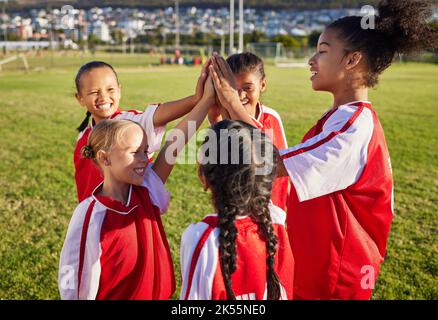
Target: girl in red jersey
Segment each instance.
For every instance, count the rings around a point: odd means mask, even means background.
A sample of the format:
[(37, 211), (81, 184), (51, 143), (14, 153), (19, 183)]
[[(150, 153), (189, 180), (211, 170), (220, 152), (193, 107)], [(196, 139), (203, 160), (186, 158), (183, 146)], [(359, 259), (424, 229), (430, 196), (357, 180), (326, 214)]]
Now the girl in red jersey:
[[(330, 24), (319, 38), (317, 52), (309, 61), (312, 74), (311, 81), (314, 90), (330, 92), (333, 96), (333, 105), (304, 137), (302, 143), (281, 152), (284, 167), (279, 170), (282, 174), (288, 174), (292, 182), (288, 205), (287, 226), (295, 261), (294, 299), (370, 299), (386, 250), (386, 246), (393, 214), (393, 181), (389, 155), (382, 127), (368, 99), (368, 90), (377, 84), (379, 75), (390, 66), (396, 53), (404, 54), (437, 47), (437, 32), (428, 25), (427, 20), (431, 13), (431, 7), (427, 1), (389, 0), (380, 2), (374, 27), (367, 25), (369, 17), (345, 17)], [(217, 93), (222, 105), (231, 110), (241, 108), (237, 100), (237, 94), (228, 75), (220, 71), (216, 64), (213, 76)]]
[[(250, 52), (235, 54), (228, 57), (226, 61), (234, 75), (236, 80), (236, 84), (240, 99), (243, 105), (247, 111), (253, 122), (252, 124), (267, 134), (271, 139), (275, 147), (279, 149), (287, 149), (287, 142), (280, 116), (275, 110), (262, 104), (260, 101), (261, 94), (266, 90), (267, 82), (262, 59)], [(272, 203), (286, 211), (286, 204), (288, 189), (288, 181), (287, 177), (279, 177), (274, 180), (272, 195)], [(216, 123), (222, 119), (222, 115), (213, 108), (211, 108), (209, 114), (209, 119), (212, 124)]]
[(87, 109), (87, 116), (78, 128), (79, 135), (74, 153), (75, 177), (79, 202), (90, 196), (95, 187), (102, 182), (103, 178), (90, 159), (86, 159), (81, 156), (81, 149), (86, 145), (89, 133), (94, 125), (105, 119), (128, 119), (139, 123), (145, 131), (149, 139), (150, 152), (157, 151), (160, 147), (167, 123), (184, 115), (192, 109), (202, 96), (204, 83), (206, 78), (205, 68), (202, 69), (201, 76), (199, 77), (195, 95), (176, 101), (151, 105), (146, 108), (144, 112), (134, 110), (122, 111), (118, 108), (121, 97), (121, 89), (116, 72), (111, 65), (100, 61), (92, 61), (82, 66), (76, 75), (75, 82), (77, 91), (76, 98), (80, 105)]
[(202, 147), (205, 153), (199, 168), (200, 179), (206, 190), (210, 188), (213, 205), (217, 213), (208, 215), (199, 223), (190, 225), (183, 234), (181, 245), (181, 264), (182, 284), (181, 299), (232, 299), (245, 300), (278, 299), (291, 299), (293, 290), (293, 271), (294, 265), (292, 253), (284, 226), (285, 218), (284, 212), (270, 202), (273, 181), (276, 173), (276, 164), (280, 156), (268, 137), (259, 130), (242, 122), (227, 120), (223, 120), (212, 127)]
[(207, 80), (203, 97), (184, 119), (173, 129), (178, 133), (183, 133), (184, 139), (166, 143), (153, 164), (148, 165), (149, 138), (139, 124), (128, 120), (102, 120), (93, 129), (89, 135), (87, 145), (82, 148), (82, 155), (96, 164), (103, 173), (104, 179), (87, 198), (78, 205), (72, 217), (61, 253), (59, 275), (59, 288), (62, 299), (169, 299), (175, 290), (175, 285), (172, 259), (160, 215), (166, 211), (169, 204), (169, 195), (164, 186), (175, 162), (175, 157), (190, 137), (189, 122), (195, 122), (196, 128), (200, 126), (215, 98), (212, 80)]

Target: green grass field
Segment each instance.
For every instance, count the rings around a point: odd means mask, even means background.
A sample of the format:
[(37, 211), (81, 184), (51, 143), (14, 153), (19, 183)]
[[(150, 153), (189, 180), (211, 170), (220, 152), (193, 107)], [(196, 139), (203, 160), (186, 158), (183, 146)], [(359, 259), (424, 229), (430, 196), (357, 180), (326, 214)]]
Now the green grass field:
[[(74, 87), (73, 79), (82, 59), (72, 62), (56, 61), (57, 68), (25, 74), (20, 71), (6, 71), (0, 74), (0, 133), (1, 137), (0, 166), (0, 299), (58, 299), (57, 278), (59, 256), (69, 220), (76, 205), (76, 195), (72, 157), (77, 135), (75, 129), (84, 117), (85, 110), (77, 105), (73, 97)], [(385, 73), (377, 90), (372, 90), (370, 99), (378, 113), (386, 134), (392, 160), (395, 184), (395, 213), (388, 245), (388, 255), (384, 264), (373, 295), (373, 299), (438, 299), (438, 254), (437, 231), (438, 189), (438, 65), (422, 64), (397, 64)], [(279, 69), (267, 66), (268, 89), (263, 98), (264, 103), (277, 109), (282, 116), (289, 145), (297, 144), (306, 131), (330, 105), (331, 97), (324, 93), (316, 93), (311, 90), (308, 69)], [(118, 71), (123, 88), (122, 107), (140, 109), (152, 102), (172, 100), (192, 94), (200, 68), (180, 67), (136, 68), (134, 61), (111, 61)], [(175, 297), (179, 297), (179, 250), (180, 236), (189, 223), (196, 221), (212, 211), (208, 195), (204, 193), (198, 181), (195, 166), (177, 165), (167, 185), (172, 195), (170, 208), (163, 221), (172, 250), (178, 284)]]

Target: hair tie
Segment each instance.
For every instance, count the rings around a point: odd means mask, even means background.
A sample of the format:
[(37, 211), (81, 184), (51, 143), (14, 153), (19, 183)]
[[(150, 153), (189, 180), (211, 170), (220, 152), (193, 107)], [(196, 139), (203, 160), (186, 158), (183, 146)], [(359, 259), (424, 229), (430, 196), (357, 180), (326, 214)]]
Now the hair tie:
[(94, 157), (94, 152), (91, 146), (90, 145), (86, 145), (83, 150), (84, 150), (84, 156), (87, 158), (93, 159)]

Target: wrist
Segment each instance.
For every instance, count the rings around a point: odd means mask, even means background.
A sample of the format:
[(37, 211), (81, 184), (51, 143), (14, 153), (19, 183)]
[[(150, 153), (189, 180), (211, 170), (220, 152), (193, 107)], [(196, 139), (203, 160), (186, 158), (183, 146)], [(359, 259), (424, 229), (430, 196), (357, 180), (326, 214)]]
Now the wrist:
[(197, 94), (193, 95), (192, 95), (188, 97), (188, 100), (191, 105), (194, 106), (200, 101), (200, 97), (199, 99), (196, 95)]
[(197, 104), (201, 104), (207, 106), (205, 107), (210, 107), (213, 103), (214, 105), (214, 96), (213, 98), (204, 96), (202, 96), (198, 102), (197, 103)]

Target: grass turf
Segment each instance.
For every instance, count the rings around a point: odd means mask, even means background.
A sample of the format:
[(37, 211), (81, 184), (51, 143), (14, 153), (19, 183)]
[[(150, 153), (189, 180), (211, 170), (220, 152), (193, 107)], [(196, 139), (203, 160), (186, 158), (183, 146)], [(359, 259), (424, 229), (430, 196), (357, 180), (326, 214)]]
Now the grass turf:
[[(58, 68), (24, 74), (18, 71), (0, 72), (0, 133), (2, 140), (0, 151), (0, 288), (0, 299), (58, 299), (57, 278), (59, 255), (71, 215), (76, 205), (76, 195), (72, 157), (77, 135), (75, 130), (86, 113), (74, 100), (74, 76), (82, 60), (75, 60)], [(382, 76), (380, 85), (369, 94), (384, 128), (392, 160), (395, 185), (395, 213), (388, 244), (388, 254), (373, 294), (373, 299), (438, 299), (437, 219), (438, 199), (438, 77), (438, 65), (422, 64), (396, 64)], [(262, 99), (265, 104), (276, 109), (282, 116), (289, 145), (297, 144), (304, 134), (330, 105), (331, 97), (325, 93), (316, 93), (311, 90), (308, 71), (304, 69), (281, 69), (267, 66), (268, 88)], [(200, 68), (190, 67), (137, 68), (131, 60), (127, 63), (115, 59), (112, 63), (118, 72), (123, 88), (121, 106), (125, 109), (132, 108), (141, 109), (151, 102), (168, 101), (192, 94)], [(198, 181), (195, 165), (176, 165), (167, 185), (172, 196), (169, 211), (164, 217), (164, 224), (173, 255), (178, 285), (175, 298), (179, 297), (179, 250), (180, 236), (187, 225), (198, 220), (212, 211), (208, 194), (203, 191)]]

